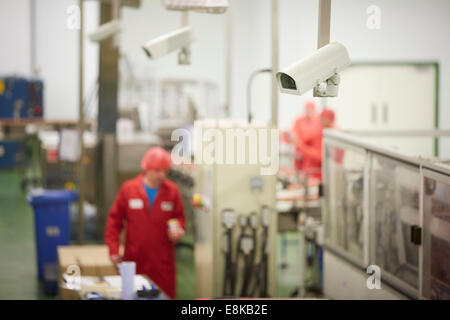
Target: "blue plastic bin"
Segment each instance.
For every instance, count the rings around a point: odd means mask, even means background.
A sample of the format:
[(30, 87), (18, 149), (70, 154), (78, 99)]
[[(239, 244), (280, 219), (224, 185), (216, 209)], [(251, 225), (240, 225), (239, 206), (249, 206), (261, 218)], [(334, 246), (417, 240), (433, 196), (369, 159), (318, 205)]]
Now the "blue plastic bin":
[(31, 191), (28, 195), (28, 200), (34, 211), (35, 230), (37, 257), (38, 273), (39, 279), (53, 281), (54, 276), (47, 280), (44, 275), (50, 273), (45, 271), (57, 268), (58, 263), (57, 252), (57, 246), (65, 246), (69, 245), (70, 233), (70, 222), (69, 205), (78, 198), (77, 192), (66, 190), (46, 190), (41, 189)]

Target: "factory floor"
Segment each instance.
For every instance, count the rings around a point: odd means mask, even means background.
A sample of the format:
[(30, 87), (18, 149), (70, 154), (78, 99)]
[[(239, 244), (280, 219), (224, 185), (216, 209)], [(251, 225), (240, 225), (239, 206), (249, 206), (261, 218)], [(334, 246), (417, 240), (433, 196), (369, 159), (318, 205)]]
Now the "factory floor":
[[(16, 171), (0, 171), (0, 300), (9, 299), (54, 299), (44, 295), (43, 285), (37, 279), (33, 213), (26, 200), (26, 194), (21, 191), (20, 184), (20, 173)], [(278, 234), (277, 242), (278, 248), (278, 297), (290, 297), (297, 287), (299, 270), (298, 265), (298, 239), (295, 233)], [(193, 250), (186, 246), (180, 246), (177, 251), (177, 299), (195, 299), (195, 274)], [(188, 237), (183, 241), (193, 244), (193, 237)]]
[(20, 176), (18, 172), (14, 171), (0, 171), (0, 299), (46, 299), (43, 291), (43, 287), (37, 280), (33, 214), (20, 187)]

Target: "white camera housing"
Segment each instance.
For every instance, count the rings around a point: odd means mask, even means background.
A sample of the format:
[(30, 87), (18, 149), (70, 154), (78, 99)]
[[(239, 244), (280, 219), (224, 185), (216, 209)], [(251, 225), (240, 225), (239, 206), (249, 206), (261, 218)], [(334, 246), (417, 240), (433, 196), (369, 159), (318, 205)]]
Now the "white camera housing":
[(301, 95), (314, 88), (314, 96), (323, 97), (332, 97), (337, 96), (338, 86), (340, 81), (338, 73), (346, 68), (351, 63), (346, 47), (337, 42), (333, 42), (324, 46), (311, 55), (288, 67), (282, 71), (277, 72), (276, 76), (280, 91), (282, 93)]
[(176, 50), (185, 48), (195, 41), (194, 35), (190, 27), (183, 27), (185, 28), (178, 29), (167, 34), (158, 37), (144, 44), (142, 47), (150, 59), (157, 59), (171, 52)]
[(112, 36), (116, 35), (122, 31), (122, 27), (120, 21), (118, 20), (113, 20), (111, 21), (106, 23), (102, 25), (95, 31), (89, 34), (89, 39), (92, 41), (96, 42), (100, 42), (105, 40)]

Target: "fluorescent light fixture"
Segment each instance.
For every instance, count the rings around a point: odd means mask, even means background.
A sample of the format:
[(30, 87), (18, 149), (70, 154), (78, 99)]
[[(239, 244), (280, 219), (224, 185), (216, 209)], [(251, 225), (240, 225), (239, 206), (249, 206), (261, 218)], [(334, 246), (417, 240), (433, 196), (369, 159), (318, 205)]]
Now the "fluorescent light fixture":
[(191, 11), (189, 10), (205, 13), (221, 14), (225, 12), (229, 6), (229, 0), (163, 0), (165, 5), (166, 9), (170, 10), (183, 11)]

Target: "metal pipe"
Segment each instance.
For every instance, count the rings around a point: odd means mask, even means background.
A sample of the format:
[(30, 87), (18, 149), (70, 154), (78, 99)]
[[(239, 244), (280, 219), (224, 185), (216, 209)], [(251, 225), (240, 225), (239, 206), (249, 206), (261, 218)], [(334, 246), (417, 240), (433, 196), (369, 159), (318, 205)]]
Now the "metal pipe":
[(304, 297), (306, 292), (306, 286), (307, 274), (306, 270), (307, 266), (306, 258), (307, 260), (306, 237), (306, 226), (304, 225), (300, 225), (298, 235), (299, 233), (299, 244), (300, 260), (299, 271), (300, 269), (299, 276), (299, 286), (298, 295), (299, 299)]
[(232, 38), (233, 16), (233, 9), (232, 0), (230, 0), (226, 15), (227, 16), (226, 29), (226, 50), (225, 73), (225, 93), (226, 91), (225, 100), (225, 105), (224, 107), (225, 117), (230, 117), (231, 107), (232, 84), (231, 78), (232, 74), (232, 57), (233, 47)]
[[(190, 64), (191, 56), (190, 48), (191, 47), (188, 46), (181, 48), (178, 54), (178, 63), (181, 65), (188, 65)], [(181, 27), (187, 27), (189, 24), (189, 18), (188, 11), (183, 11), (181, 14)]]
[(389, 137), (399, 137), (403, 138), (420, 137), (427, 137), (431, 138), (440, 137), (450, 137), (450, 130), (441, 130), (437, 129), (435, 130), (409, 129), (403, 130), (399, 129), (397, 130), (342, 130), (341, 132), (352, 134), (359, 136)]
[[(119, 73), (118, 69), (119, 61), (119, 48), (114, 45), (113, 37), (100, 43), (100, 53), (98, 103), (98, 133), (100, 144), (98, 151), (99, 153), (98, 159), (99, 159), (97, 174), (98, 187), (97, 208), (97, 240), (102, 240), (104, 237), (104, 230), (106, 223), (108, 211), (112, 204), (117, 191), (117, 159), (118, 149), (116, 139), (116, 126), (118, 115), (118, 106), (117, 108)], [(100, 3), (100, 25), (112, 20), (113, 13), (111, 3)]]
[(189, 16), (188, 11), (183, 11), (181, 14), (181, 22), (182, 20), (181, 26), (184, 27), (188, 26), (189, 24)]
[(84, 27), (83, 25), (84, 21), (83, 4), (83, 0), (79, 0), (80, 16), (79, 45), (79, 110), (78, 129), (79, 151), (80, 159), (79, 157), (78, 170), (79, 181), (78, 186), (79, 191), (78, 210), (78, 240), (81, 245), (84, 241), (84, 210), (83, 206), (84, 200), (84, 169), (83, 165), (84, 151), (84, 143), (83, 139), (84, 127), (84, 102), (83, 104), (84, 89), (83, 87), (84, 83), (83, 79), (84, 75), (83, 62), (84, 64), (83, 55), (83, 51), (84, 47), (83, 43)]
[(113, 20), (119, 20), (120, 10), (121, 0), (113, 0), (112, 5), (112, 14)]
[(273, 74), (272, 75), (271, 100), (271, 122), (273, 127), (278, 128), (278, 93), (279, 95), (278, 85), (275, 74), (279, 69), (279, 20), (278, 22), (279, 11), (278, 0), (272, 0), (271, 5), (271, 18), (272, 22), (271, 39), (271, 62)]
[(251, 75), (247, 83), (247, 117), (249, 124), (250, 124), (252, 120), (251, 103), (251, 86), (253, 82), (254, 77), (259, 74), (268, 72), (272, 72), (272, 70), (270, 69), (259, 69), (261, 70), (254, 71)]

